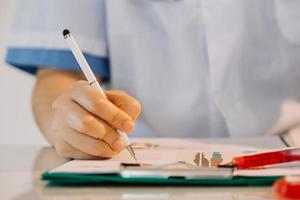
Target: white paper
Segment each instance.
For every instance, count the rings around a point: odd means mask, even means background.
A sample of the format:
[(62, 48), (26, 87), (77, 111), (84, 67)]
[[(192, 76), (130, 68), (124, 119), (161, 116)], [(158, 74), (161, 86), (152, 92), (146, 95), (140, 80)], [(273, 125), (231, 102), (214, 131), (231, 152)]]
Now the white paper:
[(50, 173), (89, 173), (93, 174), (100, 173), (115, 173), (119, 172), (121, 163), (137, 163), (149, 165), (156, 165), (176, 163), (180, 161), (197, 166), (215, 166), (219, 164), (223, 164), (231, 161), (234, 156), (247, 154), (253, 152), (264, 150), (266, 150), (248, 146), (227, 145), (209, 144), (203, 143), (196, 140), (190, 140), (166, 138), (161, 139), (136, 139), (132, 141), (138, 161), (135, 161), (126, 150), (122, 151), (120, 154), (113, 158), (108, 160), (96, 160), (92, 161), (86, 160), (76, 160), (70, 161), (50, 171)]
[(118, 162), (110, 161), (90, 160), (72, 160), (50, 171), (50, 173), (76, 173), (89, 174), (87, 173), (95, 174), (100, 173), (98, 174), (118, 173), (120, 169), (120, 163)]

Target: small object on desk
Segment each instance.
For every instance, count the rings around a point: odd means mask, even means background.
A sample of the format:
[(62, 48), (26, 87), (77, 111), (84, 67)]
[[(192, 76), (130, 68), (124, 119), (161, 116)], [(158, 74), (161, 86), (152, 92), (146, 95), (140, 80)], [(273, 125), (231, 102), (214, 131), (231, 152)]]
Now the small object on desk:
[(287, 176), (280, 179), (275, 182), (273, 186), (273, 190), (276, 195), (277, 199), (281, 199), (284, 200), (284, 199), (288, 200), (296, 199), (300, 199), (300, 174), (299, 176), (295, 175), (297, 176)]
[[(90, 85), (96, 88), (105, 99), (107, 99), (106, 95), (105, 94), (95, 76), (88, 63), (79, 47), (79, 46), (69, 30), (65, 29), (63, 32), (63, 35), (67, 42), (70, 48), (80, 67), (88, 81)], [(126, 148), (132, 157), (136, 160), (137, 160), (134, 149), (133, 148), (128, 138), (127, 134), (119, 130), (116, 130), (124, 141), (126, 146)]]
[(228, 163), (219, 166), (222, 167), (236, 167), (239, 169), (245, 169), (250, 168), (259, 167), (276, 164), (291, 162), (296, 161), (300, 161), (300, 147), (289, 148), (266, 152), (252, 154), (250, 155), (246, 155), (242, 156), (234, 157), (232, 161)]

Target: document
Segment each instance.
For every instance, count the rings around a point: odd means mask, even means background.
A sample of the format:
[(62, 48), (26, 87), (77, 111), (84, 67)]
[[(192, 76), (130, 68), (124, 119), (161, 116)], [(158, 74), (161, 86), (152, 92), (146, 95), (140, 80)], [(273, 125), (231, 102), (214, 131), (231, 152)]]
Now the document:
[(132, 158), (127, 151), (123, 151), (114, 158), (105, 160), (72, 160), (50, 171), (50, 173), (85, 173), (90, 174), (99, 173), (103, 174), (118, 173), (120, 170), (121, 163), (139, 164), (143, 166), (155, 166), (176, 163), (185, 163), (188, 165), (202, 167), (214, 167), (231, 161), (234, 156), (246, 154), (264, 150), (259, 148), (248, 146), (229, 145), (217, 144), (208, 144), (196, 140), (164, 138), (155, 138), (153, 139), (132, 139), (132, 145), (136, 152), (137, 162)]
[[(76, 160), (70, 161), (50, 171), (50, 173), (63, 173), (96, 174), (106, 174), (119, 173), (121, 168), (121, 164), (138, 164), (142, 166), (154, 166), (170, 165), (178, 163), (196, 167), (212, 167), (216, 168), (218, 165), (227, 163), (231, 161), (233, 157), (250, 154), (257, 152), (268, 151), (268, 149), (264, 149), (248, 146), (229, 145), (219, 144), (208, 144), (200, 142), (196, 140), (166, 138), (162, 139), (133, 139), (133, 145), (138, 160), (136, 161), (130, 156), (128, 152), (124, 150), (120, 154), (113, 158), (105, 160)], [(234, 169), (234, 176), (250, 176), (254, 177), (277, 176), (292, 175), (299, 174), (300, 170), (300, 164), (299, 160), (294, 162), (251, 169), (238, 170)]]

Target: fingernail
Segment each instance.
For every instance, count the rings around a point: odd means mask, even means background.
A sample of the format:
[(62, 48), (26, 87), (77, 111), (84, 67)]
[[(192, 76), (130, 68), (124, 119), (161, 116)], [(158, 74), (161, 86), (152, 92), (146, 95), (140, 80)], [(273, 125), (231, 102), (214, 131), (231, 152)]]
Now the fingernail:
[(124, 122), (123, 125), (123, 129), (128, 132), (131, 131), (134, 125), (134, 123), (132, 121), (128, 120)]
[(123, 148), (124, 144), (121, 140), (117, 139), (119, 140), (114, 141), (112, 146), (115, 151), (119, 151)]
[(128, 108), (131, 112), (136, 112), (137, 109), (135, 108), (137, 107), (131, 104), (130, 105), (129, 103)]

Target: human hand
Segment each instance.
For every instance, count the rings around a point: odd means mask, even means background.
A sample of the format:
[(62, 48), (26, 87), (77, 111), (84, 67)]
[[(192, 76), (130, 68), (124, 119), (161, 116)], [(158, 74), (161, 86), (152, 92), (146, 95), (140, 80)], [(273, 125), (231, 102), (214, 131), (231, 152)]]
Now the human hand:
[(136, 119), (140, 116), (141, 108), (140, 103), (135, 99), (122, 91), (105, 91), (107, 98), (106, 100), (99, 92), (85, 81), (78, 81), (68, 91), (57, 97), (52, 106), (53, 114), (53, 121), (52, 134), (54, 134), (54, 147), (59, 155), (68, 158), (85, 159), (109, 158), (119, 153), (125, 146), (116, 129), (129, 133), (134, 129)]

